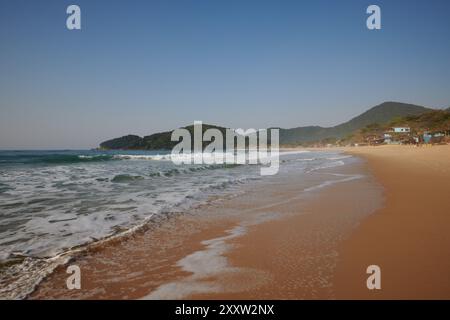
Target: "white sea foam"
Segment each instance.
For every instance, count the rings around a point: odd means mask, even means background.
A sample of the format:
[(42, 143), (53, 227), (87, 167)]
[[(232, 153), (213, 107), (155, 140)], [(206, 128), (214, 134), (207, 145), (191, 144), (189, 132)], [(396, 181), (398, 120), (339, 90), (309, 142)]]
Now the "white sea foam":
[(232, 246), (229, 241), (245, 234), (250, 226), (262, 223), (280, 217), (275, 213), (269, 212), (243, 222), (235, 227), (227, 231), (227, 235), (220, 237), (207, 240), (202, 242), (205, 248), (190, 254), (178, 261), (176, 265), (184, 271), (191, 273), (191, 275), (180, 280), (163, 284), (142, 299), (152, 300), (153, 299), (181, 299), (193, 294), (223, 291), (224, 288), (220, 281), (208, 280), (208, 278), (214, 275), (239, 271), (240, 269), (230, 265), (224, 254), (232, 248)]
[(308, 170), (307, 172), (317, 171), (318, 170), (331, 168), (335, 167), (342, 166), (345, 164), (343, 161), (332, 161), (334, 162), (329, 162), (323, 163), (319, 165), (313, 167)]
[(165, 154), (147, 155), (143, 155), (125, 154), (120, 154), (112, 156), (117, 159), (136, 160), (145, 160), (164, 161), (171, 161), (171, 157), (170, 154)]
[(320, 189), (339, 183), (346, 182), (363, 178), (365, 176), (363, 175), (356, 174), (354, 175), (346, 175), (345, 174), (346, 178), (334, 180), (327, 180), (317, 185), (309, 187), (304, 189), (305, 192), (308, 192)]
[[(220, 152), (215, 152), (188, 153), (174, 154), (139, 155), (133, 154), (117, 154), (112, 157), (116, 159), (135, 160), (169, 161), (188, 163), (192, 162), (195, 160), (202, 160), (208, 163), (213, 163), (214, 160), (224, 162), (227, 157), (232, 157), (236, 154), (233, 152)], [(259, 159), (271, 159), (272, 157), (270, 151), (266, 152), (259, 152), (254, 150), (249, 152), (245, 150), (237, 150), (236, 153), (241, 153), (246, 155), (246, 159), (250, 162), (254, 162)], [(293, 151), (281, 151), (277, 154), (280, 156), (293, 155), (297, 155), (311, 152), (306, 150), (297, 150)]]
[(329, 157), (328, 156), (327, 160), (338, 160), (350, 158), (353, 156), (350, 155), (341, 155), (343, 156)]

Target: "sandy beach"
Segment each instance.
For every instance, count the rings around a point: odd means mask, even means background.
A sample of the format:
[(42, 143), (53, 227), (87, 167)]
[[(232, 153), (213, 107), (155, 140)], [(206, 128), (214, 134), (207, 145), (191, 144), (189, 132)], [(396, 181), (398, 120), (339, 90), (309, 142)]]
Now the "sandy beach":
[[(135, 299), (358, 299), (450, 298), (450, 284), (445, 274), (450, 268), (450, 237), (448, 230), (450, 204), (446, 196), (450, 185), (450, 147), (444, 146), (415, 148), (407, 146), (352, 147), (343, 151), (360, 159), (354, 164), (332, 169), (334, 180), (316, 192), (305, 193), (301, 183), (310, 185), (311, 181), (298, 181), (296, 177), (259, 185), (238, 197), (211, 203), (195, 209), (195, 214), (180, 216), (163, 223), (157, 229), (138, 233), (132, 237), (88, 252), (72, 261), (83, 269), (83, 290), (69, 291), (65, 290), (65, 268), (61, 267), (43, 281), (30, 298)], [(382, 290), (369, 291), (366, 286), (366, 267), (373, 264), (380, 265), (382, 274)], [(322, 169), (308, 179), (331, 174), (330, 170)]]
[[(339, 220), (332, 213), (348, 216), (348, 212), (359, 212), (374, 196), (372, 188), (366, 195), (361, 182), (336, 186), (321, 193), (320, 198), (308, 204), (307, 209), (313, 214), (306, 217), (301, 215), (259, 226), (246, 236), (236, 240), (238, 248), (229, 254), (232, 264), (267, 270), (274, 276), (273, 281), (259, 289), (228, 295), (205, 295), (198, 298), (230, 298), (261, 299), (268, 298), (295, 299), (309, 298), (360, 299), (450, 299), (450, 282), (446, 275), (450, 267), (450, 235), (448, 231), (450, 204), (448, 200), (448, 190), (450, 186), (450, 147), (438, 146), (417, 148), (405, 146), (384, 146), (377, 147), (348, 148), (346, 152), (366, 159), (370, 171), (383, 188), (383, 206), (363, 219), (349, 234), (341, 233), (342, 238), (332, 238), (330, 229), (318, 231), (314, 227), (325, 228), (335, 224)], [(366, 267), (374, 264), (380, 266), (382, 273), (382, 290), (368, 290), (366, 284)], [(327, 232), (330, 241), (317, 240), (321, 232)], [(334, 254), (338, 255), (335, 261), (326, 258)], [(320, 219), (325, 219), (327, 223), (320, 225)], [(332, 279), (328, 278), (327, 273), (333, 273)]]
[[(234, 295), (218, 295), (212, 297), (225, 298), (286, 298), (290, 299), (311, 298), (356, 299), (450, 299), (450, 283), (447, 274), (450, 269), (450, 235), (448, 231), (450, 220), (450, 203), (448, 199), (448, 192), (450, 185), (450, 146), (421, 147), (397, 146), (348, 148), (346, 152), (366, 159), (370, 171), (383, 188), (383, 206), (368, 216), (344, 239), (333, 239), (334, 243), (320, 243), (316, 249), (318, 254), (307, 257), (315, 259), (311, 264), (305, 256), (305, 230), (318, 235), (313, 222), (299, 216), (260, 226), (254, 232), (239, 240), (238, 248), (229, 255), (235, 265), (250, 265), (254, 268), (263, 268), (276, 275), (273, 282), (257, 291), (251, 291)], [(311, 220), (321, 217), (329, 222), (333, 217), (330, 212), (349, 212), (360, 206), (368, 205), (361, 188), (361, 181), (353, 185), (349, 184), (336, 186), (323, 192), (318, 200), (309, 204), (308, 208), (313, 211), (317, 210), (316, 215), (311, 215)], [(366, 284), (366, 267), (374, 264), (380, 266), (382, 273), (382, 290), (368, 290)], [(318, 258), (332, 252), (338, 256), (331, 280), (325, 282), (327, 269), (326, 259)], [(336, 252), (327, 250), (327, 245), (332, 247), (338, 242)], [(310, 246), (315, 246), (310, 238), (306, 243)], [(290, 283), (294, 290), (288, 290)], [(287, 251), (280, 252), (280, 247)]]
[[(450, 146), (421, 147), (395, 146), (374, 147), (352, 148), (347, 152), (364, 157), (368, 162), (371, 171), (384, 188), (385, 206), (366, 219), (362, 224), (339, 248), (340, 257), (334, 284), (337, 298), (378, 299), (450, 299), (450, 282), (448, 278), (450, 267), (450, 235), (448, 228), (450, 221), (450, 202), (448, 197), (450, 184)], [(382, 290), (368, 291), (365, 285), (365, 268), (371, 264), (378, 264), (382, 271)]]

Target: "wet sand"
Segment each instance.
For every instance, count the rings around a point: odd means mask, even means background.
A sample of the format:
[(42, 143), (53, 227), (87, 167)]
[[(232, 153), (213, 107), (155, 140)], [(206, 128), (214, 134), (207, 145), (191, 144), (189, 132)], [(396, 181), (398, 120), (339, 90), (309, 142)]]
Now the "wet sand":
[[(234, 248), (225, 255), (233, 265), (267, 274), (268, 278), (256, 288), (232, 292), (212, 293), (201, 295), (193, 295), (188, 298), (197, 299), (335, 299), (333, 279), (339, 258), (337, 249), (342, 240), (349, 236), (361, 221), (381, 206), (382, 190), (369, 174), (362, 178), (336, 184), (325, 188), (307, 199), (294, 198), (281, 205), (273, 205), (272, 210), (280, 213), (280, 219), (257, 225), (245, 235), (234, 240)], [(338, 170), (342, 174), (352, 174), (366, 172), (366, 165), (362, 163)], [(225, 285), (232, 286), (233, 282), (227, 277)], [(235, 281), (246, 281), (245, 278), (236, 277)]]
[(202, 249), (201, 240), (217, 237), (223, 234), (224, 230), (232, 225), (232, 219), (222, 219), (218, 217), (209, 220), (208, 216), (197, 217), (199, 216), (181, 214), (155, 224), (126, 238), (99, 246), (74, 257), (68, 264), (79, 266), (81, 271), (81, 290), (67, 290), (66, 280), (69, 276), (66, 272), (67, 264), (59, 267), (41, 283), (28, 299), (139, 299), (169, 280), (187, 277), (190, 273), (182, 271), (175, 263), (188, 253)]

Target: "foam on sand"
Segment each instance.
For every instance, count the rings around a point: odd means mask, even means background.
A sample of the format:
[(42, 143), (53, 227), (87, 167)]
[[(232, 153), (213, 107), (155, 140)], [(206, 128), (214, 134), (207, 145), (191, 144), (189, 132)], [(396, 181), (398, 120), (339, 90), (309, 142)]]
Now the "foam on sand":
[[(191, 275), (178, 281), (169, 282), (160, 286), (142, 299), (182, 299), (193, 294), (199, 294), (213, 292), (219, 292), (227, 290), (220, 280), (215, 278), (219, 273), (223, 279), (223, 275), (236, 273), (248, 272), (252, 273), (252, 281), (258, 282), (262, 277), (258, 279), (258, 271), (254, 270), (245, 270), (230, 265), (224, 254), (233, 248), (229, 241), (244, 235), (250, 226), (254, 225), (278, 218), (278, 215), (274, 213), (267, 213), (247, 221), (241, 223), (235, 227), (227, 231), (227, 235), (209, 240), (201, 241), (206, 248), (188, 255), (177, 262), (177, 266), (184, 271), (191, 273)], [(249, 286), (250, 278), (246, 285)], [(227, 288), (229, 290), (234, 288)]]

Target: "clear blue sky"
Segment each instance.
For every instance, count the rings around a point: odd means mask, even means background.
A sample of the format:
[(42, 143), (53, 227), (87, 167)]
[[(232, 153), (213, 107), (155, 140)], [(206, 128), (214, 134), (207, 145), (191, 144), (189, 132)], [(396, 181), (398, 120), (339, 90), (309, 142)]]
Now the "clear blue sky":
[[(94, 147), (104, 140), (130, 133), (144, 135), (189, 124), (196, 120), (232, 127), (259, 128), (271, 126), (292, 127), (314, 124), (330, 126), (344, 121), (387, 99), (441, 108), (450, 106), (450, 0), (412, 1), (312, 0), (308, 1), (220, 0), (161, 0), (135, 1), (65, 0), (43, 1), (0, 0), (0, 148), (81, 148)], [(369, 31), (366, 27), (366, 7), (377, 3), (382, 9), (382, 31)], [(82, 11), (82, 31), (66, 30), (66, 9), (69, 4), (78, 4)]]

